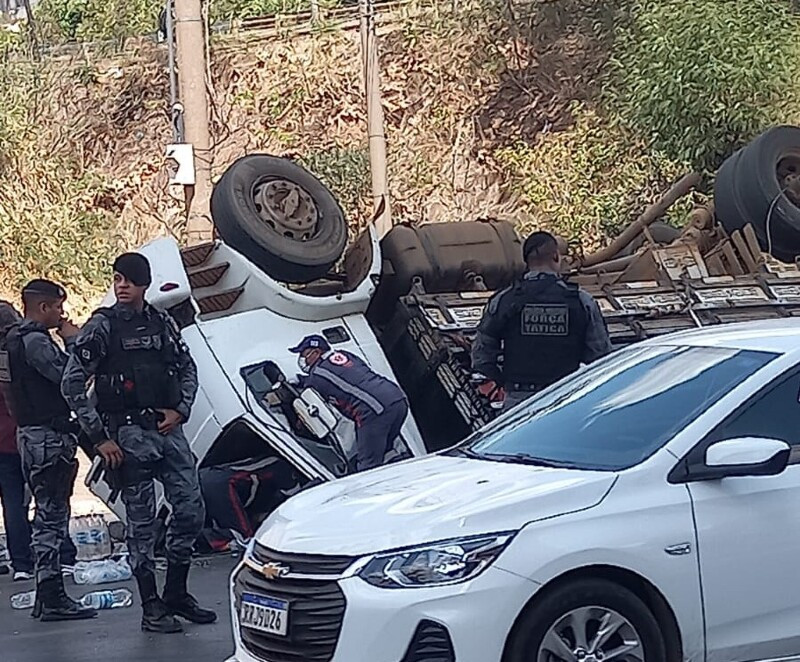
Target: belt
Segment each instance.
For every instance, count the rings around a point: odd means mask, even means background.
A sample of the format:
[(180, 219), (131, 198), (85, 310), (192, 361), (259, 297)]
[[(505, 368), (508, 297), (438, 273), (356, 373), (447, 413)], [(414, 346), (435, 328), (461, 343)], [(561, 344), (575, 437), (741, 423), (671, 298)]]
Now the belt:
[(120, 428), (126, 426), (136, 425), (144, 429), (153, 430), (158, 429), (158, 423), (162, 414), (152, 409), (139, 410), (115, 413), (104, 414), (109, 429), (113, 434)]

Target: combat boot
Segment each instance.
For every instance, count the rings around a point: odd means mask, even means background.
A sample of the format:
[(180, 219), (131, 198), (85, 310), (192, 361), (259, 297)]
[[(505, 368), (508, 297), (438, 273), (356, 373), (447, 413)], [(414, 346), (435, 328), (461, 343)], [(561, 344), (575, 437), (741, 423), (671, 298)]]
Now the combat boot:
[(37, 587), (37, 603), (34, 607), (33, 616), (44, 622), (72, 620), (81, 620), (93, 618), (98, 615), (94, 609), (84, 607), (79, 603), (69, 598), (66, 593), (63, 583), (63, 578), (59, 576), (41, 581)]
[(197, 624), (210, 624), (216, 622), (217, 616), (214, 611), (200, 607), (197, 601), (187, 590), (188, 575), (190, 567), (190, 563), (177, 564), (169, 563), (167, 570), (166, 582), (164, 592), (164, 602), (171, 613)]
[(162, 601), (157, 592), (155, 575), (151, 572), (146, 570), (136, 571), (136, 578), (142, 604), (142, 613), (141, 629), (148, 632), (163, 633), (181, 633), (183, 629), (181, 625)]

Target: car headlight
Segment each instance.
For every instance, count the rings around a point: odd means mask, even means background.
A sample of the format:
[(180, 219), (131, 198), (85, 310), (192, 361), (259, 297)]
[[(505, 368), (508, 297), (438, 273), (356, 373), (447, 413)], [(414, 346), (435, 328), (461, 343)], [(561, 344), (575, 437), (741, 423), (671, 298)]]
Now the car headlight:
[(371, 558), (359, 573), (361, 578), (372, 585), (383, 588), (409, 588), (439, 586), (467, 581), (477, 576), (491, 564), (507, 546), (514, 534), (506, 532), (473, 537), (454, 539), (377, 555)]

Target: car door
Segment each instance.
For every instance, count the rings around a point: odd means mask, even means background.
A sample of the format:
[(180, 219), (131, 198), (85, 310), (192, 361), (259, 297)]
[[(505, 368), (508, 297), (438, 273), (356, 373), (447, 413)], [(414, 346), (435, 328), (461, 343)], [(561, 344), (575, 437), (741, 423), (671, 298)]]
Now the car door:
[(689, 483), (688, 488), (693, 502), (706, 625), (707, 658), (708, 662), (740, 662), (800, 656), (800, 487), (800, 372), (796, 370), (780, 378), (742, 405), (692, 451), (696, 458), (711, 444), (721, 440), (752, 436), (780, 439), (793, 446), (789, 467), (778, 476), (736, 477)]

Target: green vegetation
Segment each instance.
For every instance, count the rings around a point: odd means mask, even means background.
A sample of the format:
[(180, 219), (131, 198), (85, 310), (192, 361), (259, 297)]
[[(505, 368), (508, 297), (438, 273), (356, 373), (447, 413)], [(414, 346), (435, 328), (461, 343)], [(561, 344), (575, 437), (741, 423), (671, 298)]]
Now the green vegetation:
[[(37, 64), (15, 63), (15, 66), (0, 68), (0, 95), (4, 107), (0, 119), (0, 279), (4, 294), (15, 293), (30, 277), (41, 276), (58, 279), (70, 288), (73, 306), (83, 312), (107, 276), (107, 262), (117, 247), (114, 217), (98, 204), (98, 197), (109, 187), (105, 179), (82, 167), (64, 142), (58, 147), (59, 130), (45, 104), (41, 107), (33, 101), (54, 84), (47, 69)], [(49, 144), (50, 150), (41, 149), (41, 144)]]
[(301, 156), (301, 164), (314, 173), (328, 186), (346, 212), (363, 207), (363, 200), (370, 195), (369, 161), (367, 148), (355, 149), (332, 148), (327, 150), (312, 152)]
[(690, 162), (700, 168), (714, 168), (736, 148), (772, 124), (790, 121), (800, 97), (800, 17), (794, 4), (788, 0), (638, 0), (630, 4), (630, 22), (619, 30), (613, 46), (613, 56), (604, 94), (605, 107), (612, 118), (616, 116), (652, 142), (653, 147), (676, 159)]
[[(529, 224), (551, 228), (590, 247), (603, 243), (688, 169), (711, 171), (733, 150), (773, 124), (800, 122), (800, 11), (795, 0), (565, 0), (526, 3), (503, 0), (463, 0), (454, 14), (451, 3), (439, 3), (419, 17), (406, 16), (398, 30), (382, 38), (382, 69), (395, 219), (416, 221), (432, 217), (431, 210), (453, 210), (449, 218), (472, 218), (508, 209)], [(160, 154), (169, 135), (163, 62), (138, 50), (118, 69), (98, 66), (90, 58), (66, 75), (56, 62), (30, 63), (25, 28), (18, 32), (0, 30), (0, 279), (9, 288), (36, 274), (54, 275), (88, 298), (105, 288), (105, 263), (118, 246), (179, 224), (179, 204), (165, 192)], [(354, 221), (370, 207), (368, 164), (357, 36), (349, 33), (321, 34), (248, 46), (249, 59), (232, 48), (215, 50), (216, 131), (229, 159), (246, 149), (294, 154), (331, 187)], [(121, 47), (128, 36), (154, 33), (163, 0), (40, 0), (37, 11), (41, 42), (53, 43), (112, 40)], [(206, 0), (212, 22), (309, 8), (311, 0)], [(673, 209), (669, 220), (681, 223), (690, 202)], [(339, 0), (320, 0), (324, 8)]]
[[(513, 185), (527, 202), (530, 214), (541, 224), (552, 228), (565, 237), (580, 238), (591, 245), (601, 243), (604, 237), (615, 235), (641, 208), (641, 200), (650, 198), (666, 188), (686, 171), (685, 167), (649, 151), (643, 143), (622, 129), (611, 127), (596, 112), (578, 105), (574, 109), (575, 125), (569, 130), (545, 135), (535, 144), (520, 143), (500, 150), (497, 154), (499, 161), (507, 168)], [(674, 208), (674, 219), (680, 222), (689, 209), (685, 205)]]
[(151, 0), (42, 0), (35, 10), (35, 14), (44, 31), (44, 36), (51, 42), (68, 41), (120, 40), (135, 35), (154, 33), (157, 29), (159, 12), (163, 6), (162, 2)]
[[(46, 38), (52, 41), (90, 41), (119, 40), (134, 36), (156, 33), (158, 26), (158, 17), (166, 3), (162, 0), (41, 0), (36, 10), (36, 16), (43, 26)], [(311, 0), (208, 0), (210, 18), (212, 22), (261, 16), (309, 9)], [(323, 8), (337, 4), (337, 0), (321, 0), (320, 4)]]

